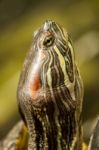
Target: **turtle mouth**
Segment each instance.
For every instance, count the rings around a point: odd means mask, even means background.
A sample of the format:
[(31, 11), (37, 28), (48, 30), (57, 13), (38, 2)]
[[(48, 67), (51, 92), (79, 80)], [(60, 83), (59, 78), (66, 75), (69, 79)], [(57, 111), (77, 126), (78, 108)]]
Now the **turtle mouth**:
[(43, 30), (45, 31), (49, 31), (49, 29), (51, 29), (53, 23), (54, 22), (50, 20), (46, 20), (43, 26)]

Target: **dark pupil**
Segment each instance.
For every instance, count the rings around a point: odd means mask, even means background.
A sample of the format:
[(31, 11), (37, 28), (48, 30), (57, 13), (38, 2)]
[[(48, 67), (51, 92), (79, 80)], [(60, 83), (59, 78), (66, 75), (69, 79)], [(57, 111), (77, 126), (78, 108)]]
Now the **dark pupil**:
[(46, 42), (49, 44), (51, 41), (51, 39), (48, 39)]

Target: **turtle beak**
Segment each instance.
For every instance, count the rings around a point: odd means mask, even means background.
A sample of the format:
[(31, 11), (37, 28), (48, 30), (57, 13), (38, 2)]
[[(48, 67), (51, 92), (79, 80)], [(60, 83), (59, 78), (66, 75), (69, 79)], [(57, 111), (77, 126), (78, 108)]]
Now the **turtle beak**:
[(51, 20), (46, 20), (43, 27), (44, 31), (47, 31), (51, 28), (52, 22)]

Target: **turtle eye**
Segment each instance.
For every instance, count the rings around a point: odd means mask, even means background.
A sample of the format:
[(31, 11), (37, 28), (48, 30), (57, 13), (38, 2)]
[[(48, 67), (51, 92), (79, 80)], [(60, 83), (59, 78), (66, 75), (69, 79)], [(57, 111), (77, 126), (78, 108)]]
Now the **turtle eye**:
[(54, 41), (54, 37), (52, 35), (48, 35), (50, 36), (45, 37), (43, 44), (43, 45), (47, 47), (52, 46), (52, 45)]

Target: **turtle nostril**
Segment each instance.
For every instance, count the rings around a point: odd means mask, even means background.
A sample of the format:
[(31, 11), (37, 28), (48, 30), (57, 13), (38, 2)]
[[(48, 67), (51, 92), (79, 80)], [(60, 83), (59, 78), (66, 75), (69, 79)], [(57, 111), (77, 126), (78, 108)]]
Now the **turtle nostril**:
[(44, 30), (47, 31), (51, 28), (52, 21), (50, 20), (46, 20), (44, 24)]

